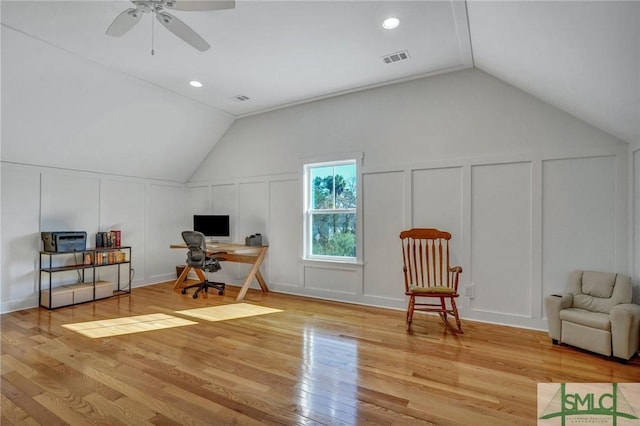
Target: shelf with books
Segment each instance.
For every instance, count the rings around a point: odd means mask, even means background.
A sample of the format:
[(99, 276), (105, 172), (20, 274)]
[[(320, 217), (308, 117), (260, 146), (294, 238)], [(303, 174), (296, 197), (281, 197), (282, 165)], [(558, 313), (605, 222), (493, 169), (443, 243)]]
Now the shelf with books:
[[(116, 295), (130, 293), (132, 276), (131, 259), (131, 247), (126, 245), (121, 247), (101, 247), (89, 248), (82, 251), (62, 252), (56, 252), (40, 251), (39, 260), (40, 264), (39, 277), (39, 306), (51, 309), (95, 300)], [(78, 271), (78, 276), (76, 282), (53, 285), (53, 274), (66, 271)], [(97, 279), (97, 269), (109, 266), (117, 267), (117, 277), (114, 283)], [(125, 267), (126, 279), (121, 279), (121, 267)], [(91, 271), (91, 277), (87, 280), (85, 276), (86, 271)], [(43, 286), (43, 275), (49, 280)], [(90, 292), (92, 297), (87, 297)]]

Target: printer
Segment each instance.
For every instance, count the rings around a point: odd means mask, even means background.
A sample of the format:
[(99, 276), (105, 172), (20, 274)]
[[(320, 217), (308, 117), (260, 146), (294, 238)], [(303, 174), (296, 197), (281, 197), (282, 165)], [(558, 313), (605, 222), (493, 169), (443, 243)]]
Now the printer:
[(41, 237), (44, 244), (44, 251), (51, 252), (63, 252), (86, 251), (86, 240), (87, 234), (83, 231), (62, 231), (60, 232), (41, 232)]

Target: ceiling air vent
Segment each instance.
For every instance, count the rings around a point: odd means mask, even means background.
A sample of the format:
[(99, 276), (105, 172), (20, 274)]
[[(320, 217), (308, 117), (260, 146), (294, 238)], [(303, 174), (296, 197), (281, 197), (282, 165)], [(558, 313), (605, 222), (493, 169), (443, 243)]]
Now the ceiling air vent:
[(408, 51), (404, 50), (405, 51), (401, 51), (388, 55), (382, 57), (384, 63), (388, 64), (408, 59), (410, 57)]
[(248, 96), (244, 95), (238, 95), (233, 97), (233, 99), (237, 101), (242, 101), (240, 102), (246, 101), (250, 99)]

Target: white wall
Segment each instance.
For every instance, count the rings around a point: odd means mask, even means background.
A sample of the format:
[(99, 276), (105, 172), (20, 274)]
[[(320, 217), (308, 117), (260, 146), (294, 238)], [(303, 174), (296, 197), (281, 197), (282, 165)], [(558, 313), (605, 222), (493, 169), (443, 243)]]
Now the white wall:
[[(269, 286), (279, 291), (404, 309), (398, 235), (401, 230), (414, 226), (437, 226), (453, 232), (453, 257), (463, 268), (462, 285), (475, 283), (475, 298), (461, 298), (463, 317), (528, 327), (547, 328), (541, 300), (545, 294), (563, 289), (570, 271), (577, 268), (602, 269), (629, 273), (627, 144), (479, 70), (469, 70), (347, 95), (237, 120), (192, 177), (188, 189), (210, 194), (209, 205), (216, 205), (215, 187), (223, 184), (231, 190), (225, 194), (224, 204), (237, 206), (232, 214), (238, 219), (236, 238), (250, 232), (266, 231), (271, 248), (267, 260)], [(364, 265), (345, 265), (301, 261), (302, 217), (300, 172), (304, 159), (346, 152), (364, 152), (362, 210)], [(252, 192), (242, 189), (250, 181)]]
[[(632, 217), (629, 231), (632, 237), (630, 252), (633, 271), (633, 278), (636, 284), (640, 284), (640, 137), (639, 135), (637, 140), (629, 146), (629, 158), (630, 170), (629, 174), (630, 190), (629, 194), (630, 200), (630, 210)], [(637, 107), (636, 134), (640, 135), (640, 99), (638, 97), (636, 107)], [(640, 289), (638, 285), (634, 289), (635, 291), (634, 296), (636, 303), (640, 303)], [(638, 42), (636, 52), (636, 62), (640, 65), (640, 44)], [(636, 88), (640, 91), (640, 72), (637, 78), (637, 84)], [(640, 7), (638, 7), (637, 22), (640, 23)], [(640, 32), (640, 25), (637, 26)]]
[(2, 25), (2, 161), (105, 173), (117, 175), (185, 182), (233, 120), (229, 115), (120, 72), (107, 68)]
[(630, 157), (631, 169), (630, 178), (632, 190), (630, 190), (632, 219), (630, 222), (630, 233), (633, 237), (631, 244), (631, 249), (633, 273), (633, 278), (636, 285), (634, 288), (634, 299), (636, 303), (640, 303), (640, 286), (637, 284), (640, 283), (640, 146), (635, 149), (630, 148)]
[[(1, 103), (2, 95), (2, 84), (0, 84), (0, 129), (2, 129), (2, 101)], [(2, 197), (0, 197), (0, 241), (2, 241), (3, 236), (1, 223), (2, 213)], [(0, 55), (0, 83), (2, 80), (2, 55)], [(0, 244), (0, 259), (4, 259), (2, 248), (3, 244)], [(0, 134), (0, 159), (2, 158), (2, 154), (1, 131)], [(3, 288), (3, 278), (0, 272), (0, 289)], [(2, 45), (2, 33), (0, 30), (0, 50)], [(0, 171), (0, 189), (2, 185), (2, 174)], [(0, 6), (0, 22), (2, 13), (1, 10), (2, 8)], [(1, 168), (1, 162), (0, 165)]]
[[(167, 245), (180, 239), (180, 231), (191, 226), (185, 211), (184, 183), (232, 122), (233, 118), (217, 110), (93, 62), (2, 25), (0, 34), (2, 48), (1, 77), (1, 174), (1, 237), (0, 308), (2, 312), (36, 306), (38, 299), (38, 251), (41, 247), (40, 232), (78, 230), (88, 232), (90, 246), (94, 245), (95, 232), (120, 228), (123, 233), (123, 244), (132, 246), (132, 264), (135, 271), (134, 287), (175, 278), (175, 266), (184, 262), (184, 252), (169, 249)], [(54, 284), (72, 283), (78, 278), (74, 274), (58, 274)], [(101, 278), (111, 280), (115, 278), (114, 268), (101, 268)]]
[[(636, 284), (634, 298), (635, 302), (640, 304), (640, 137), (634, 143), (629, 146), (629, 162), (630, 166), (629, 181), (631, 182), (630, 189), (630, 210), (632, 217), (630, 224), (630, 233), (633, 237), (631, 244), (630, 255), (633, 271), (633, 278)], [(637, 131), (640, 136), (640, 97), (637, 100), (637, 117), (636, 121)], [(640, 68), (640, 43), (637, 43), (636, 59)], [(640, 74), (639, 72), (637, 83), (638, 90), (640, 90)], [(640, 7), (638, 9), (637, 22), (640, 24)], [(640, 32), (640, 25), (638, 27)]]
[[(135, 270), (133, 287), (170, 280), (176, 277), (175, 266), (184, 262), (184, 251), (168, 249), (170, 244), (179, 240), (180, 231), (191, 227), (185, 211), (186, 196), (183, 184), (159, 181), (7, 163), (2, 162), (0, 171), (2, 214), (1, 220), (2, 252), (1, 278), (3, 284), (0, 291), (1, 311), (5, 312), (37, 306), (38, 298), (38, 250), (42, 248), (40, 231), (87, 231), (87, 247), (95, 246), (95, 232), (117, 229), (122, 230), (122, 245), (132, 246), (132, 266)], [(73, 284), (78, 279), (76, 272), (54, 275), (53, 285)], [(117, 270), (115, 266), (98, 269), (98, 278), (115, 282)], [(43, 281), (48, 284), (48, 278), (43, 274)], [(124, 272), (121, 279), (127, 279)]]

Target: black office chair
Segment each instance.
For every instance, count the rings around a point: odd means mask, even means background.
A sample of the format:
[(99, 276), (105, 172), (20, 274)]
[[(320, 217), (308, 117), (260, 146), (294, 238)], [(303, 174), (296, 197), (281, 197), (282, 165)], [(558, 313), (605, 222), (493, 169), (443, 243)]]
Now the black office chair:
[[(186, 262), (189, 267), (201, 269), (206, 272), (215, 272), (221, 269), (218, 258), (214, 256), (207, 256), (205, 235), (200, 232), (192, 231), (183, 231), (182, 236), (189, 250), (187, 254), (187, 258)], [(202, 282), (182, 288), (182, 294), (186, 294), (188, 289), (193, 288), (197, 288), (192, 297), (196, 299), (202, 290), (207, 294), (209, 288), (213, 288), (217, 289), (219, 295), (224, 295), (225, 283), (211, 282), (206, 279)]]

